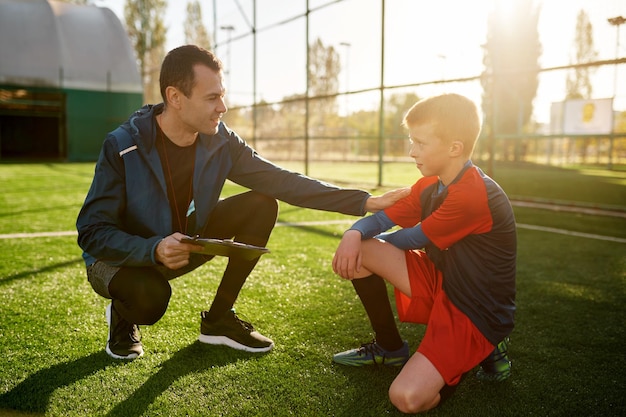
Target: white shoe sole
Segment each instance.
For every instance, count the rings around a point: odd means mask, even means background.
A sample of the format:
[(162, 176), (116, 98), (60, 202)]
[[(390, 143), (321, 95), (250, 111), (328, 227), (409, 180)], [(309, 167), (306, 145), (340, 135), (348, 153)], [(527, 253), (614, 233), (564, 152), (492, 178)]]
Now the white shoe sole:
[(107, 354), (111, 357), (115, 359), (128, 360), (130, 360), (143, 356), (143, 352), (140, 354), (133, 353), (126, 356), (121, 356), (114, 353), (110, 350), (108, 342), (107, 341), (106, 349), (105, 349)]
[(199, 335), (198, 340), (203, 343), (214, 345), (224, 345), (234, 349), (248, 352), (257, 353), (261, 353), (270, 351), (274, 346), (273, 341), (269, 346), (265, 347), (257, 348), (244, 345), (233, 340), (225, 336), (213, 336), (201, 334)]

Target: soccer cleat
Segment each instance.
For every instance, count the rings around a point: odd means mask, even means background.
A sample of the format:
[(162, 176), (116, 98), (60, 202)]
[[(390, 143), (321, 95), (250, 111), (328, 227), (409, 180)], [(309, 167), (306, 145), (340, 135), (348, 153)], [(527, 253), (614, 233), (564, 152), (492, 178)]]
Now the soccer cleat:
[(112, 302), (107, 307), (106, 312), (106, 316), (109, 328), (108, 338), (106, 346), (106, 351), (108, 355), (115, 359), (134, 359), (143, 355), (144, 351), (140, 341), (141, 337), (138, 326), (129, 322), (122, 318), (120, 314), (116, 311)]
[(388, 351), (378, 345), (374, 339), (372, 342), (364, 344), (359, 348), (338, 353), (333, 356), (333, 361), (337, 363), (349, 366), (381, 365), (394, 366), (403, 366), (408, 360), (410, 355), (409, 352), (408, 342), (404, 341), (403, 345), (400, 349), (393, 351)]
[(272, 340), (264, 336), (254, 329), (251, 323), (239, 319), (232, 309), (215, 321), (211, 321), (207, 318), (208, 312), (204, 310), (201, 314), (201, 333), (198, 339), (201, 342), (214, 345), (224, 345), (239, 350), (256, 353), (267, 352), (273, 348), (274, 344)]
[(508, 337), (497, 345), (493, 352), (485, 359), (481, 363), (476, 375), (477, 378), (482, 381), (503, 381), (511, 376), (511, 362), (507, 355), (509, 339)]

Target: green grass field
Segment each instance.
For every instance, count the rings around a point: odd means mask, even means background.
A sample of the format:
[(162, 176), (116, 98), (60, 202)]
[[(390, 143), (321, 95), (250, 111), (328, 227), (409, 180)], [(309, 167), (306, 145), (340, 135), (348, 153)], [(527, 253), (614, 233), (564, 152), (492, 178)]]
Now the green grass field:
[[(4, 164), (0, 166), (0, 416), (391, 416), (402, 415), (390, 404), (386, 392), (398, 369), (353, 369), (331, 364), (332, 354), (370, 340), (372, 336), (365, 314), (350, 284), (331, 273), (331, 259), (342, 232), (355, 218), (332, 213), (306, 210), (282, 204), (279, 222), (268, 245), (272, 252), (264, 257), (247, 282), (236, 305), (238, 312), (276, 342), (275, 350), (267, 354), (252, 354), (197, 343), (200, 311), (209, 307), (226, 262), (222, 257), (173, 282), (173, 293), (167, 313), (156, 325), (142, 327), (145, 356), (130, 363), (111, 360), (104, 351), (107, 329), (104, 313), (108, 301), (95, 294), (87, 282), (74, 231), (75, 219), (91, 180), (94, 164)], [(502, 383), (480, 383), (470, 373), (459, 386), (454, 396), (427, 416), (626, 416), (626, 358), (624, 345), (626, 309), (626, 218), (514, 207), (519, 227), (518, 284), (516, 327), (511, 337), (510, 355), (513, 362), (513, 377)], [(626, 175), (624, 171), (549, 168), (529, 165), (497, 165), (493, 175), (511, 197), (614, 209), (626, 213)], [(352, 182), (375, 192), (376, 173), (374, 164), (314, 164), (309, 174), (346, 185)], [(385, 177), (390, 185), (409, 185), (418, 177), (412, 164), (386, 164)], [(415, 351), (421, 339), (424, 326), (400, 324), (401, 332)], [(281, 223), (316, 221), (296, 227)], [(226, 193), (237, 193), (238, 187), (227, 186)], [(526, 225), (550, 228), (534, 230)]]

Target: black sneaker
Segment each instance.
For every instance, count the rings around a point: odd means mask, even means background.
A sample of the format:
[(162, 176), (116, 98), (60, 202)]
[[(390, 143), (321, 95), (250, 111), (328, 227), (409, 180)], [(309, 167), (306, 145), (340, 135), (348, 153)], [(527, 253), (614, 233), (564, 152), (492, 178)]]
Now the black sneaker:
[(198, 339), (201, 342), (214, 345), (225, 345), (234, 349), (257, 353), (270, 351), (274, 346), (273, 341), (256, 331), (251, 324), (238, 318), (234, 311), (230, 310), (215, 321), (208, 321), (207, 316), (208, 312), (204, 310), (201, 314), (201, 333)]
[(402, 347), (394, 351), (389, 351), (383, 348), (374, 340), (372, 342), (363, 344), (358, 349), (353, 349), (338, 353), (333, 356), (333, 361), (340, 364), (351, 366), (381, 365), (394, 366), (403, 366), (408, 360), (410, 356), (408, 342), (404, 341)]
[(511, 362), (508, 356), (508, 351), (509, 337), (500, 342), (488, 357), (482, 361), (476, 375), (479, 380), (484, 381), (503, 381), (507, 379), (511, 376)]
[(112, 303), (107, 306), (106, 312), (106, 316), (109, 327), (108, 339), (106, 346), (106, 351), (108, 355), (115, 359), (134, 359), (143, 355), (143, 349), (140, 341), (141, 337), (138, 326), (123, 319), (115, 309)]

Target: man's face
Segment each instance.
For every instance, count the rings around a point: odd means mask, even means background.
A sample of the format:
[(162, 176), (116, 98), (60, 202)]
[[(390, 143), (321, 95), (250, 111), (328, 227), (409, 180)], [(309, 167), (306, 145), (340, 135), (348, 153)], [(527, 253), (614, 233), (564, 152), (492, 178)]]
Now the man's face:
[(188, 98), (182, 95), (181, 102), (180, 118), (188, 127), (192, 131), (212, 135), (217, 133), (218, 127), (222, 116), (228, 111), (224, 101), (225, 93), (225, 89), (223, 81), (222, 73), (203, 65), (194, 65), (195, 83)]

